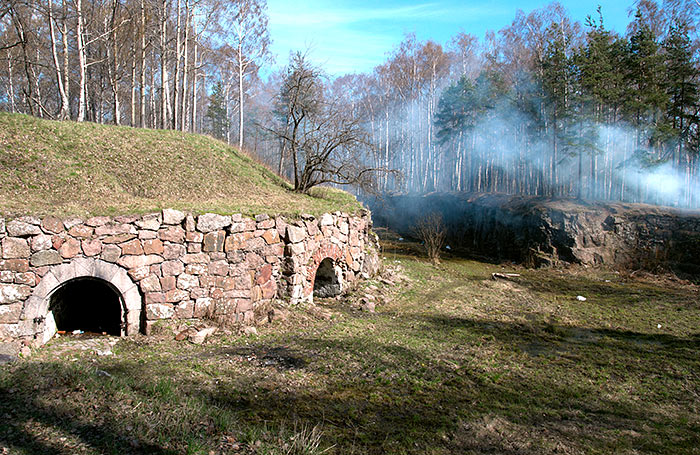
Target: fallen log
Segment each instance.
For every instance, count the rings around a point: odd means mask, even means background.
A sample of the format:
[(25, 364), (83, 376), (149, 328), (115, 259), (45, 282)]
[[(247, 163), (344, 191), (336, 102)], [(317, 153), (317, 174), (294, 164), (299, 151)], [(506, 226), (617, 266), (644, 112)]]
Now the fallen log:
[(520, 274), (512, 273), (503, 273), (495, 272), (491, 275), (493, 280), (502, 279), (507, 280), (514, 281), (513, 278), (516, 278), (521, 276)]

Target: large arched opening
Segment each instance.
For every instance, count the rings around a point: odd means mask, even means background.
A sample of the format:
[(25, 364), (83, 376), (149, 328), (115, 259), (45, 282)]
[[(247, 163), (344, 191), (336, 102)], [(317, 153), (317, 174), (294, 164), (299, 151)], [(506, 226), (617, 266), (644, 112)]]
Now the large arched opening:
[(142, 311), (143, 301), (137, 285), (131, 280), (126, 271), (117, 265), (93, 258), (78, 258), (69, 263), (58, 265), (50, 269), (35, 288), (32, 295), (25, 303), (23, 310), (23, 319), (31, 323), (35, 338), (40, 345), (48, 342), (58, 330), (69, 332), (79, 330), (120, 336), (133, 335), (139, 332), (142, 325)]
[(313, 296), (319, 298), (333, 297), (342, 293), (342, 285), (337, 271), (334, 266), (333, 262), (331, 258), (325, 258), (318, 266), (314, 280)]
[(50, 297), (49, 309), (53, 316), (57, 330), (69, 333), (76, 331), (119, 336), (123, 334), (126, 323), (124, 316), (124, 304), (120, 294), (111, 284), (103, 280), (90, 277), (82, 277), (67, 281), (55, 290)]

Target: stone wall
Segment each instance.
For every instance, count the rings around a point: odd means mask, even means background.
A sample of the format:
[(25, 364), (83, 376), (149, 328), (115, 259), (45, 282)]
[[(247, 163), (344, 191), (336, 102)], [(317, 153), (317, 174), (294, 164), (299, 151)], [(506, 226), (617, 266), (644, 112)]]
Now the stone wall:
[(253, 324), (256, 310), (273, 299), (284, 298), (296, 303), (312, 299), (315, 273), (321, 260), (330, 258), (343, 286), (374, 273), (378, 265), (376, 237), (370, 232), (371, 222), (369, 212), (354, 216), (338, 212), (320, 217), (305, 215), (297, 220), (259, 215), (252, 219), (239, 214), (223, 215), (209, 213), (197, 216), (166, 208), (163, 212), (137, 216), (95, 217), (87, 219), (26, 216), (11, 220), (0, 219), (0, 343), (44, 344), (57, 330), (50, 309), (51, 295), (64, 284), (80, 278), (102, 279), (120, 295), (122, 306), (122, 334), (148, 333), (156, 321), (167, 319), (209, 319), (226, 324)]

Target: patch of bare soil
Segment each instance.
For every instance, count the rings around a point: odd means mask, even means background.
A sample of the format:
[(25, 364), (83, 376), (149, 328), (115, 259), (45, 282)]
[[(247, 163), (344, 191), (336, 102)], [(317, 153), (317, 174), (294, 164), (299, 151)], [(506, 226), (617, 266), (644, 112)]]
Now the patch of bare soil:
[(236, 357), (251, 364), (266, 368), (274, 368), (281, 371), (286, 370), (294, 370), (304, 368), (308, 363), (303, 353), (285, 346), (270, 346), (259, 344), (251, 346), (234, 348), (226, 348), (218, 350), (217, 353)]

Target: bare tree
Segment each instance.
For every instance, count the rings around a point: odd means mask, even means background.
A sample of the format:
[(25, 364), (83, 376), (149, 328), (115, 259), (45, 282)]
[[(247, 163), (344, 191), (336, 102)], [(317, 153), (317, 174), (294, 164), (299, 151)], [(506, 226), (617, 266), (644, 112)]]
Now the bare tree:
[[(198, 131), (208, 102), (206, 77), (221, 72), (227, 65), (231, 80), (230, 95), (240, 100), (234, 108), (244, 127), (248, 108), (241, 111), (241, 104), (250, 102), (255, 91), (252, 87), (260, 82), (255, 75), (267, 56), (267, 23), (264, 0), (103, 0), (0, 0), (0, 50), (2, 54), (0, 73), (1, 106), (7, 109), (44, 117), (85, 121), (124, 123), (127, 116), (132, 126), (169, 128)], [(217, 49), (225, 46), (232, 50), (224, 61)]]
[[(51, 47), (52, 54), (61, 104), (60, 110), (58, 118), (62, 120), (69, 119), (70, 115), (69, 97), (65, 82), (63, 71), (69, 71), (68, 67), (66, 66), (62, 69), (59, 61), (57, 49), (57, 42), (55, 32), (55, 19), (53, 13), (53, 0), (47, 0), (47, 6), (48, 20), (50, 29)], [(65, 26), (65, 17), (64, 19), (64, 28)]]
[(267, 57), (269, 53), (268, 47), (270, 42), (267, 27), (266, 4), (265, 0), (234, 0), (231, 5), (234, 10), (234, 18), (231, 22), (231, 31), (230, 36), (231, 46), (234, 50), (235, 65), (238, 78), (238, 96), (239, 130), (238, 147), (243, 148), (244, 132), (244, 105), (245, 93), (244, 81), (253, 68), (260, 65)]
[(167, 27), (170, 9), (168, 0), (163, 0), (161, 5), (160, 16), (160, 69), (161, 91), (161, 128), (167, 128), (169, 124), (168, 119), (168, 112), (170, 108), (167, 98), (169, 95), (169, 86), (167, 62), (168, 60), (168, 36)]
[(22, 54), (22, 60), (24, 68), (24, 74), (26, 77), (26, 84), (22, 85), (22, 90), (28, 112), (32, 115), (39, 112), (35, 110), (36, 99), (33, 91), (36, 86), (35, 81), (35, 72), (32, 67), (33, 60), (29, 56), (31, 52), (31, 43), (29, 22), (32, 16), (29, 6), (21, 2), (12, 0), (8, 11), (16, 36), (16, 43), (5, 48), (13, 47), (19, 44)]
[(141, 127), (146, 127), (146, 52), (147, 48), (146, 29), (146, 4), (145, 0), (140, 0), (140, 22), (139, 33), (141, 38), (140, 43), (140, 114), (139, 118)]
[[(121, 64), (119, 52), (119, 41), (117, 32), (120, 26), (129, 19), (125, 19), (121, 24), (118, 24), (120, 12), (120, 0), (112, 0), (111, 5), (111, 12), (110, 16), (109, 29), (104, 31), (105, 37), (109, 36), (109, 42), (105, 43), (108, 52), (111, 56), (107, 63), (108, 73), (110, 84), (112, 88), (113, 102), (113, 120), (116, 125), (121, 125), (121, 106), (119, 88), (119, 83), (121, 78), (120, 71)], [(108, 23), (105, 19), (105, 25)]]
[(434, 212), (424, 216), (418, 220), (415, 226), (415, 234), (423, 243), (428, 257), (435, 266), (440, 262), (440, 255), (441, 251), (445, 245), (446, 232), (442, 217), (439, 213)]
[(305, 124), (310, 121), (310, 117), (314, 115), (319, 111), (320, 99), (322, 91), (322, 84), (320, 72), (305, 61), (303, 54), (298, 53), (293, 56), (277, 100), (277, 112), (281, 121), (276, 133), (281, 138), (281, 154), (285, 154), (285, 147), (292, 161), (295, 190), (300, 187), (299, 176), (299, 150)]
[(277, 129), (273, 131), (280, 140), (282, 153), (287, 152), (292, 159), (295, 192), (307, 193), (313, 187), (324, 183), (357, 185), (368, 189), (372, 188), (377, 173), (390, 171), (382, 168), (370, 167), (365, 165), (364, 155), (371, 147), (369, 136), (362, 123), (361, 117), (337, 96), (330, 96), (320, 71), (309, 64), (300, 52), (293, 56), (277, 100), (277, 114), (280, 121)]
[(81, 122), (85, 120), (87, 107), (87, 65), (86, 46), (84, 32), (84, 19), (82, 5), (82, 0), (74, 0), (74, 4), (77, 18), (76, 23), (76, 35), (80, 74), (78, 116), (77, 121)]
[(183, 42), (183, 60), (182, 83), (182, 91), (180, 111), (180, 125), (175, 124), (175, 128), (185, 132), (187, 115), (186, 112), (188, 95), (187, 97), (188, 83), (189, 46), (190, 28), (190, 22), (192, 14), (189, 0), (185, 0), (185, 9), (184, 7), (185, 20)]

